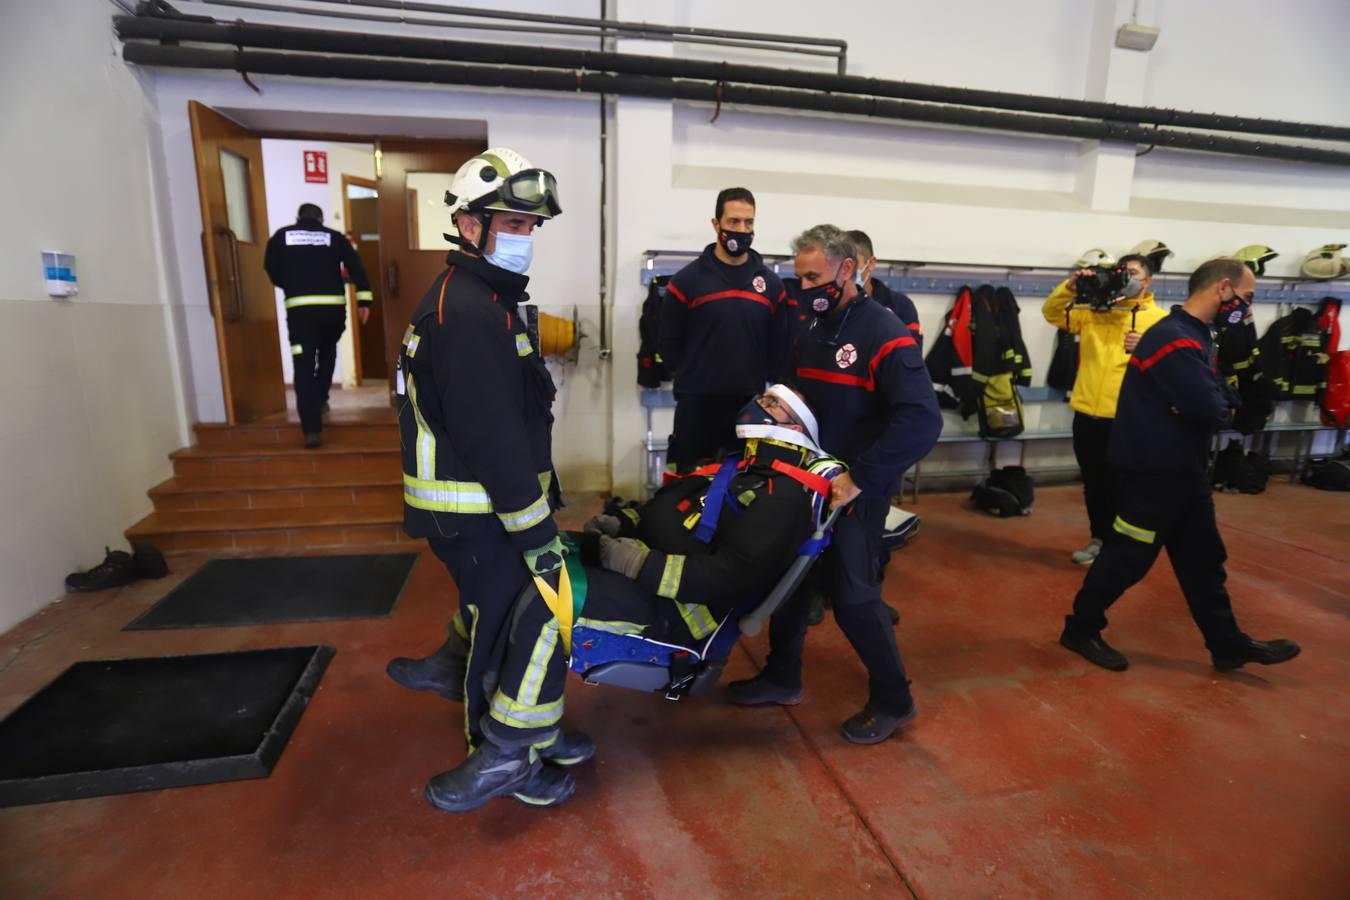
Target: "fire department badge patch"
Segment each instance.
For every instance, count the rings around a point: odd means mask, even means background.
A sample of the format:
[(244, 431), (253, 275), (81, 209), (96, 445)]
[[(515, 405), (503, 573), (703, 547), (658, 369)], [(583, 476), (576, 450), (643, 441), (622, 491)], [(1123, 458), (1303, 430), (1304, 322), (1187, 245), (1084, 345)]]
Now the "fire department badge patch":
[(836, 355), (836, 363), (840, 369), (846, 369), (852, 365), (857, 361), (858, 355), (855, 347), (851, 343), (844, 345), (837, 350)]
[(765, 292), (767, 285), (763, 275), (758, 275), (753, 278), (752, 285), (755, 291), (762, 294)]

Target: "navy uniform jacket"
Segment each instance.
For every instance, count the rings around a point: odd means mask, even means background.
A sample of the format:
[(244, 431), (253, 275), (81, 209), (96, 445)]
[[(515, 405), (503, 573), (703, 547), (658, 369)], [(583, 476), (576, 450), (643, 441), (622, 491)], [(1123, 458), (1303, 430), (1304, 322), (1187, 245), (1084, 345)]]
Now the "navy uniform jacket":
[(314, 220), (304, 219), (296, 224), (279, 229), (267, 242), (263, 266), (274, 284), (285, 293), (285, 306), (288, 310), (313, 306), (339, 306), (345, 308), (347, 301), (342, 266), (357, 288), (357, 301), (362, 306), (370, 306), (373, 298), (371, 286), (360, 257), (345, 235)]
[(906, 326), (909, 332), (917, 341), (920, 353), (923, 351), (923, 333), (915, 305), (911, 299), (902, 292), (894, 291), (878, 279), (873, 278), (871, 282), (873, 299), (896, 314)]
[(399, 370), (399, 423), (404, 477), (404, 529), (413, 537), (468, 535), (505, 531), (533, 569), (542, 552), (558, 556), (539, 568), (547, 570), (561, 562), (561, 547), (551, 514), (558, 495), (551, 460), (553, 380), (532, 346), (518, 310), (528, 278), (491, 265), (481, 258), (454, 251), (447, 256), (448, 269), (438, 277), (419, 305), (403, 338)]
[(658, 343), (661, 358), (674, 372), (674, 391), (689, 394), (757, 395), (779, 370), (788, 341), (784, 286), (755, 251), (749, 251), (749, 260), (738, 266), (729, 266), (717, 260), (711, 243), (701, 255), (671, 278), (662, 306)]
[(1215, 431), (1230, 420), (1232, 407), (1229, 392), (1219, 379), (1212, 364), (1213, 344), (1210, 327), (1175, 305), (1169, 315), (1146, 331), (1132, 355), (1122, 384), (1108, 452), (1109, 464), (1132, 471), (1206, 476), (1211, 438)]
[(934, 391), (917, 342), (898, 317), (860, 291), (852, 303), (798, 334), (794, 342), (795, 385), (802, 390), (818, 417), (821, 446), (849, 465), (852, 478), (865, 495), (893, 497), (906, 470), (929, 453), (941, 432), (942, 420)]

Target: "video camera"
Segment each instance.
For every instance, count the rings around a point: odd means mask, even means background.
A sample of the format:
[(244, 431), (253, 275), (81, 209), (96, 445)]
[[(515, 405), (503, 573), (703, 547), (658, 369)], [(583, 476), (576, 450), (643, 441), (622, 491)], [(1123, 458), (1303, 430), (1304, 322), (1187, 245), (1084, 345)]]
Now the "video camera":
[(1109, 312), (1119, 300), (1133, 298), (1142, 292), (1142, 285), (1137, 281), (1132, 281), (1130, 272), (1123, 264), (1090, 267), (1085, 274), (1080, 275), (1075, 282), (1076, 303), (1087, 305), (1095, 312)]

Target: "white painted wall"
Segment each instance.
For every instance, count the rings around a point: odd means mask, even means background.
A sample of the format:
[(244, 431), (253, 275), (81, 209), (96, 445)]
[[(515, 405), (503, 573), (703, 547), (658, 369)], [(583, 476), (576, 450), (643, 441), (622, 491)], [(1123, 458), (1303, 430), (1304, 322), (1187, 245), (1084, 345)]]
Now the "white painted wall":
[[(165, 302), (173, 286), (164, 280), (159, 207), (162, 197), (153, 177), (158, 141), (152, 139), (156, 119), (137, 76), (116, 56), (106, 5), (74, 0), (52, 0), (43, 4), (6, 3), (0, 35), (0, 171), (5, 172), (0, 230), (0, 460), (0, 632), (63, 592), (64, 574), (101, 561), (104, 545), (123, 546), (122, 531), (151, 509), (145, 490), (171, 473), (167, 453), (186, 442), (172, 324)], [(42, 249), (58, 249), (76, 254), (81, 294), (61, 303), (46, 298), (38, 260)]]
[[(295, 222), (297, 210), (302, 203), (314, 203), (324, 211), (324, 225), (345, 233), (348, 229), (343, 217), (342, 175), (371, 179), (375, 178), (374, 145), (306, 140), (262, 139), (262, 152), (269, 227), (274, 231)], [(346, 387), (356, 387), (352, 330), (350, 321), (339, 342), (339, 353), (333, 381)], [(302, 156), (307, 149), (327, 152), (328, 183), (305, 182)], [(277, 320), (282, 333), (280, 346), (285, 384), (293, 384), (293, 362), (289, 341), (285, 339), (286, 315), (283, 292), (277, 288)], [(379, 273), (367, 273), (374, 277)]]

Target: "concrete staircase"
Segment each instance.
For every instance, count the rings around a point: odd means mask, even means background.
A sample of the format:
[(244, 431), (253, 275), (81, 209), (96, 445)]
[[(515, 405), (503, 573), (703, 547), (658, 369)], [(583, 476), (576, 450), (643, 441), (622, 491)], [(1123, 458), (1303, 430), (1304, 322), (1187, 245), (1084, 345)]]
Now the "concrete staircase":
[(274, 416), (248, 425), (196, 424), (196, 445), (172, 453), (174, 476), (149, 490), (155, 510), (125, 532), (129, 540), (149, 541), (165, 552), (272, 549), (401, 543), (412, 542), (402, 533), (401, 474), (396, 416), (388, 409), (335, 410), (326, 421), (323, 448), (305, 451), (295, 414)]

